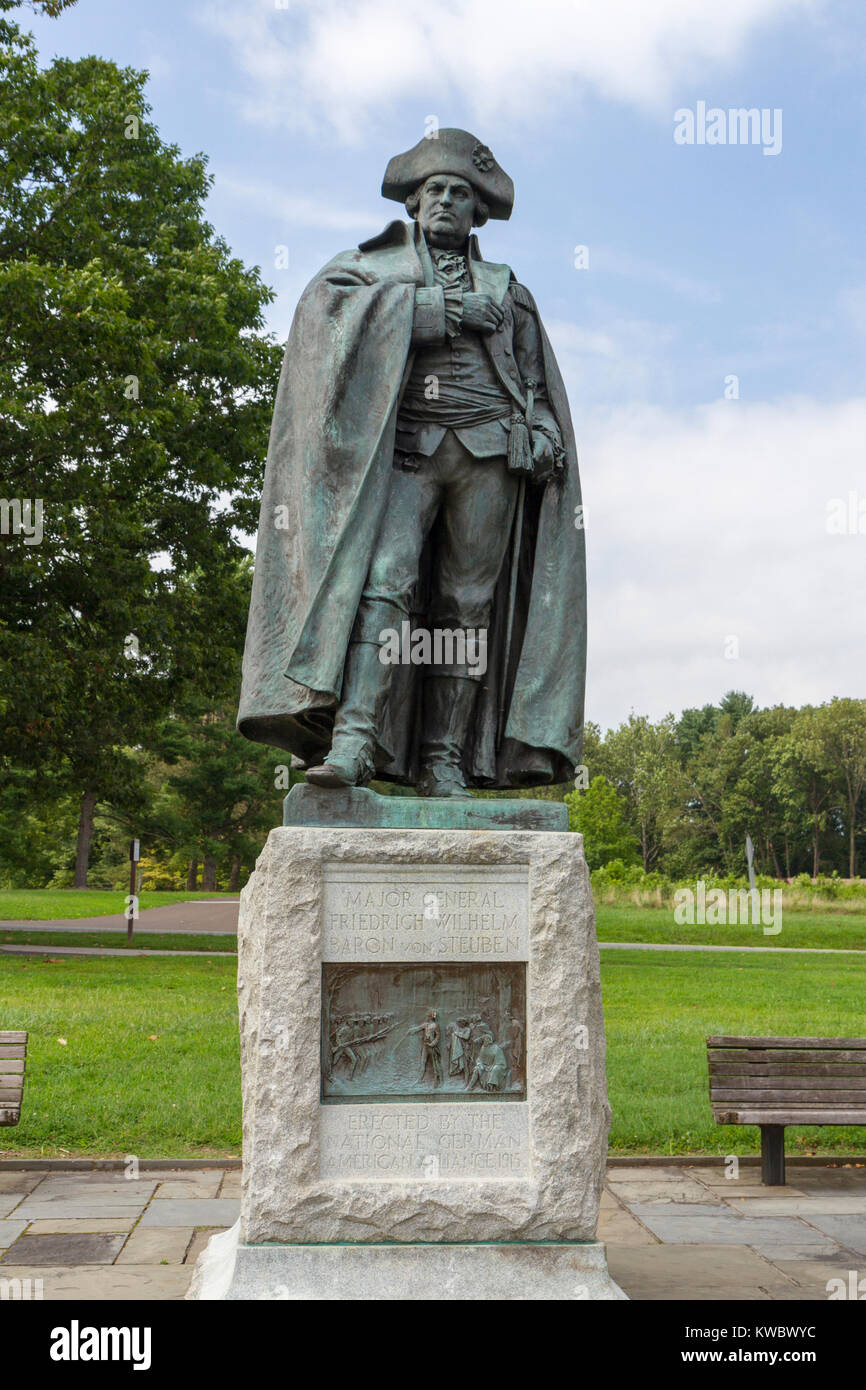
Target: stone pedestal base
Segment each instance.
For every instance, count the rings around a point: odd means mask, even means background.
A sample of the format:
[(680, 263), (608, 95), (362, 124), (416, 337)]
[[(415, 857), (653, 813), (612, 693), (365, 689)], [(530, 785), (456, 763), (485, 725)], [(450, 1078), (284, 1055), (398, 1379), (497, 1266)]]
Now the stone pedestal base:
[(596, 1242), (539, 1244), (377, 1245), (245, 1245), (240, 1242), (240, 1221), (231, 1230), (213, 1237), (198, 1262), (188, 1298), (204, 1300), (382, 1301), (441, 1301), (444, 1290), (451, 1301), (526, 1301), (623, 1300), (627, 1297), (609, 1276), (603, 1244)]
[(240, 1227), (233, 1236), (214, 1237), (194, 1284), (199, 1296), (214, 1298), (543, 1299), (620, 1297), (607, 1275), (603, 1247), (595, 1239), (609, 1127), (598, 953), (589, 880), (580, 836), (560, 831), (513, 829), (346, 828), (332, 825), (275, 828), (241, 897), (238, 937), (244, 1152)]

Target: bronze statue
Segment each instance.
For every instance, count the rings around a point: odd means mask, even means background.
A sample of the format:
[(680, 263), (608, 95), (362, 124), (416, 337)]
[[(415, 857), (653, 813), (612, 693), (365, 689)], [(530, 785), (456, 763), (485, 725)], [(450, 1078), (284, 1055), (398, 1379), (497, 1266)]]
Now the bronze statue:
[(308, 768), (307, 780), (323, 787), (359, 786), (375, 777), (416, 786), (422, 796), (467, 797), (469, 786), (514, 787), (570, 780), (580, 759), (585, 663), (585, 565), (577, 461), (565, 388), (533, 298), (507, 265), (484, 262), (471, 227), (511, 216), (514, 187), (488, 148), (466, 131), (442, 128), (388, 164), (382, 195), (404, 204), (413, 222), (392, 221), (379, 236), (335, 257), (303, 292), (292, 326), (275, 407), (263, 495), (238, 725), (243, 735), (290, 750)]

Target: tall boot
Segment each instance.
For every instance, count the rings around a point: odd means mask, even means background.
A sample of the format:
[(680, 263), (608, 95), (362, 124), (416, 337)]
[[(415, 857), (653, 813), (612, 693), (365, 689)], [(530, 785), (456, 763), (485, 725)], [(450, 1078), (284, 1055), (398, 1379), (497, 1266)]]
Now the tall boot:
[(306, 780), (314, 785), (332, 788), (365, 785), (375, 770), (375, 757), (382, 710), (392, 669), (379, 660), (380, 647), (377, 643), (365, 641), (351, 641), (348, 646), (343, 681), (343, 696), (334, 724), (331, 748), (323, 764), (306, 770)]
[(424, 724), (421, 751), (422, 768), (417, 787), (421, 796), (469, 798), (472, 794), (467, 790), (462, 769), (462, 757), (468, 728), (477, 695), (477, 683), (470, 679), (452, 676), (428, 677), (424, 687)]

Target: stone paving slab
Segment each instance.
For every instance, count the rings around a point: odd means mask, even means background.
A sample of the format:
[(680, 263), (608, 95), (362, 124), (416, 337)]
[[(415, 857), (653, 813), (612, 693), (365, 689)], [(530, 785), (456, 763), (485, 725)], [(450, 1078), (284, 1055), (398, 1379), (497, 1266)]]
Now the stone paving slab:
[(10, 1263), (25, 1263), (31, 1266), (69, 1266), (103, 1264), (112, 1264), (119, 1253), (127, 1237), (123, 1235), (97, 1234), (70, 1234), (36, 1235), (24, 1234), (17, 1240), (13, 1249), (8, 1250), (0, 1259), (0, 1266)]
[(89, 1201), (77, 1200), (73, 1201), (33, 1202), (27, 1200), (16, 1209), (14, 1214), (17, 1219), (35, 1220), (50, 1219), (56, 1216), (91, 1218), (112, 1217), (135, 1220), (140, 1216), (146, 1205), (146, 1198), (140, 1202), (123, 1204), (99, 1201)]
[(831, 1168), (799, 1167), (789, 1162), (786, 1166), (786, 1176), (788, 1180), (786, 1190), (790, 1193), (793, 1187), (812, 1194), (817, 1189), (824, 1193), (854, 1190), (866, 1193), (866, 1164), (859, 1167)]
[(12, 1193), (27, 1194), (43, 1179), (40, 1174), (8, 1172), (0, 1172), (0, 1194), (7, 1194)]
[(193, 1227), (153, 1227), (146, 1229), (139, 1227), (127, 1241), (117, 1258), (117, 1264), (147, 1265), (152, 1264), (181, 1264), (184, 1260), (186, 1253), (194, 1234)]
[(725, 1244), (748, 1245), (773, 1243), (782, 1244), (805, 1244), (818, 1242), (823, 1238), (796, 1217), (766, 1217), (744, 1218), (727, 1211), (718, 1214), (685, 1216), (667, 1213), (648, 1205), (634, 1204), (635, 1214), (666, 1244), (693, 1244), (710, 1245)]
[(866, 1216), (850, 1216), (816, 1215), (809, 1218), (810, 1224), (860, 1257), (866, 1257)]
[(112, 1264), (71, 1267), (12, 1265), (2, 1265), (4, 1278), (42, 1279), (44, 1301), (69, 1300), (104, 1301), (141, 1300), (183, 1300), (193, 1271), (189, 1266), (153, 1265), (139, 1266)]
[(194, 1265), (213, 1235), (217, 1234), (218, 1230), (228, 1228), (213, 1228), (197, 1231), (186, 1254), (184, 1265), (189, 1268), (189, 1277), (191, 1278)]
[(835, 1242), (817, 1240), (813, 1243), (787, 1244), (765, 1243), (757, 1243), (751, 1246), (772, 1263), (780, 1267), (794, 1261), (814, 1262), (827, 1260), (837, 1266), (851, 1257)]
[(845, 1286), (846, 1296), (848, 1296), (850, 1263), (843, 1258), (832, 1262), (814, 1261), (781, 1261), (778, 1268), (789, 1276), (794, 1285), (794, 1289), (786, 1295), (781, 1296), (794, 1300), (811, 1299), (828, 1301), (833, 1290), (828, 1288), (829, 1280), (842, 1279)]
[(239, 1200), (218, 1198), (174, 1198), (151, 1204), (142, 1217), (139, 1228), (156, 1227), (196, 1227), (203, 1226), (229, 1228), (237, 1220), (240, 1212)]
[[(619, 1186), (624, 1183), (641, 1182), (657, 1182), (665, 1179), (680, 1182), (684, 1181), (683, 1171), (681, 1167), (635, 1166), (631, 1167), (618, 1165), (607, 1169), (607, 1181), (610, 1186)], [(689, 1170), (690, 1177), (693, 1170)]]
[(716, 1205), (721, 1205), (721, 1199), (716, 1190), (710, 1190), (697, 1183), (687, 1181), (673, 1182), (640, 1183), (634, 1182), (621, 1183), (611, 1181), (609, 1185), (616, 1196), (627, 1203), (640, 1202), (645, 1204), (656, 1203), (668, 1204), (672, 1203)]
[(116, 1180), (103, 1176), (102, 1181), (81, 1182), (75, 1175), (45, 1176), (37, 1188), (27, 1195), (30, 1202), (48, 1203), (53, 1202), (82, 1202), (91, 1203), (104, 1200), (114, 1205), (145, 1204), (152, 1198), (157, 1186), (157, 1180)]
[(790, 1186), (769, 1186), (758, 1183), (751, 1185), (730, 1183), (724, 1188), (720, 1186), (708, 1186), (707, 1190), (723, 1202), (742, 1202), (753, 1197), (765, 1199), (774, 1194), (781, 1196), (804, 1197), (806, 1193)]
[(200, 1175), (191, 1174), (187, 1177), (178, 1178), (159, 1183), (154, 1193), (154, 1200), (164, 1200), (172, 1198), (214, 1198), (218, 1195), (223, 1175), (219, 1173), (205, 1173)]
[(659, 1243), (657, 1238), (631, 1213), (620, 1208), (614, 1211), (607, 1209), (601, 1210), (597, 1232), (598, 1239), (608, 1244), (614, 1244), (618, 1246), (627, 1246), (653, 1244)]
[(22, 1235), (28, 1224), (26, 1221), (11, 1219), (0, 1220), (0, 1251), (5, 1250)]
[(782, 1271), (776, 1268), (746, 1246), (705, 1244), (701, 1245), (662, 1245), (635, 1247), (607, 1246), (609, 1273), (631, 1299), (657, 1301), (667, 1300), (712, 1301), (746, 1300), (757, 1301), (790, 1296), (790, 1289), (798, 1289), (797, 1297), (809, 1296)]
[(795, 1197), (787, 1196), (749, 1198), (743, 1210), (750, 1217), (770, 1214), (803, 1216), (809, 1218), (822, 1215), (855, 1215), (866, 1216), (866, 1194), (860, 1195), (853, 1193), (849, 1195)]
[(74, 1234), (78, 1233), (95, 1234), (107, 1233), (111, 1234), (128, 1233), (136, 1222), (134, 1217), (119, 1218), (115, 1217), (92, 1218), (80, 1217), (55, 1217), (35, 1220), (29, 1223), (23, 1222), (17, 1224), (27, 1225), (28, 1235)]

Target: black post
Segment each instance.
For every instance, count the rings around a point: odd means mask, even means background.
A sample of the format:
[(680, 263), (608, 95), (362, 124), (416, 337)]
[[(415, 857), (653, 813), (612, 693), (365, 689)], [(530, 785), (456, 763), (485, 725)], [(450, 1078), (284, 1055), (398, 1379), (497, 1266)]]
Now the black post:
[(130, 843), (129, 855), (130, 859), (130, 885), (127, 918), (127, 944), (131, 946), (133, 938), (133, 927), (135, 916), (137, 871), (140, 854), (140, 843), (138, 839), (132, 839)]
[(785, 1185), (784, 1125), (775, 1124), (761, 1125), (762, 1184), (774, 1186)]

